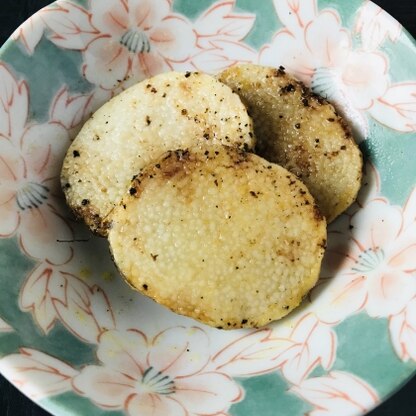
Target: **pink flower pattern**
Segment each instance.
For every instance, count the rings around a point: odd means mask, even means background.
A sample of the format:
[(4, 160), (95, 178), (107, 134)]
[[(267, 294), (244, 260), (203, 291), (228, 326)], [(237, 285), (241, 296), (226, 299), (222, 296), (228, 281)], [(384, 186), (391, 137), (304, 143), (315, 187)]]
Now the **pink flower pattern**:
[(69, 247), (57, 247), (56, 239), (71, 239), (72, 231), (60, 213), (61, 209), (59, 181), (58, 180), (62, 157), (68, 145), (68, 133), (64, 128), (51, 122), (41, 125), (27, 124), (29, 93), (25, 82), (18, 82), (4, 65), (0, 65), (0, 71), (2, 82), (0, 86), (0, 117), (2, 129), (0, 139), (1, 152), (0, 161), (0, 215), (2, 219), (0, 226), (0, 236), (4, 238), (17, 234), (22, 250), (28, 255), (36, 259), (43, 258), (46, 251), (49, 261), (58, 263), (68, 261), (73, 253)]
[(201, 329), (179, 327), (168, 329), (149, 339), (139, 330), (117, 331), (108, 331), (101, 336), (97, 354), (102, 366), (86, 366), (73, 380), (74, 389), (79, 393), (86, 396), (105, 409), (123, 409), (130, 415), (150, 415), (154, 416), (177, 415), (216, 415), (226, 412), (231, 404), (242, 399), (242, 390), (230, 377), (222, 373), (205, 370), (209, 360), (208, 337)]
[[(90, 11), (63, 1), (59, 7), (52, 6), (44, 13), (46, 23), (53, 32), (51, 40), (61, 47), (81, 50), (84, 58), (83, 72), (87, 80), (105, 89), (112, 89), (135, 82), (159, 73), (175, 69), (175, 64), (180, 64), (188, 59), (195, 43), (195, 35), (189, 22), (185, 17), (172, 12), (170, 2), (166, 0), (110, 0), (106, 2), (92, 1)], [(71, 28), (62, 34), (62, 28)], [(66, 21), (69, 25), (62, 25)]]
[(77, 337), (85, 342), (97, 343), (100, 335), (107, 330), (115, 328), (115, 318), (108, 297), (101, 287), (96, 284), (89, 285), (63, 267), (52, 266), (46, 262), (35, 267), (27, 277), (21, 289), (19, 302), (22, 310), (32, 313), (36, 322), (46, 335), (52, 329), (57, 319), (71, 332)]
[(390, 205), (386, 199), (379, 197), (370, 201), (349, 218), (344, 215), (344, 221), (340, 221), (341, 228), (330, 231), (328, 242), (326, 272), (331, 278), (316, 289), (313, 298), (322, 306), (317, 312), (322, 319), (328, 322), (337, 322), (352, 314), (364, 309), (371, 317), (388, 317), (399, 313), (410, 301), (416, 293), (416, 260), (415, 221), (416, 213), (414, 202), (416, 193), (414, 190), (404, 209)]

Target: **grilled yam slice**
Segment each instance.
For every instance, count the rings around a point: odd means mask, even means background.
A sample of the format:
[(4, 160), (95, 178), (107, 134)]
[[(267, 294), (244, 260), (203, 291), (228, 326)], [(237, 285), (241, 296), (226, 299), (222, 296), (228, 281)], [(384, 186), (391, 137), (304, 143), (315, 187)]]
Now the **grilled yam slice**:
[(68, 203), (77, 216), (83, 218), (93, 232), (106, 236), (110, 212), (119, 202), (127, 190), (132, 177), (150, 162), (168, 150), (190, 146), (196, 143), (223, 143), (251, 149), (254, 145), (252, 122), (238, 95), (233, 93), (231, 89), (211, 76), (200, 73), (180, 73), (172, 72), (159, 75), (144, 81), (128, 89), (105, 104), (87, 121), (69, 148), (64, 161), (61, 176), (62, 185)]
[(279, 164), (298, 176), (307, 186), (329, 223), (350, 206), (355, 199), (361, 184), (362, 166), (362, 155), (352, 136), (350, 129), (345, 122), (337, 113), (333, 106), (286, 73), (283, 68), (277, 69), (249, 64), (230, 68), (220, 74), (218, 78), (239, 94), (253, 118), (257, 144), (257, 153), (268, 160)]
[(128, 194), (114, 211), (109, 236), (110, 247), (117, 266), (128, 283), (134, 288), (177, 313), (192, 317), (212, 326), (226, 329), (261, 326), (286, 315), (297, 306), (317, 281), (326, 239), (326, 222), (305, 185), (288, 171), (253, 154), (220, 145), (167, 152), (161, 159), (147, 167), (133, 180)]

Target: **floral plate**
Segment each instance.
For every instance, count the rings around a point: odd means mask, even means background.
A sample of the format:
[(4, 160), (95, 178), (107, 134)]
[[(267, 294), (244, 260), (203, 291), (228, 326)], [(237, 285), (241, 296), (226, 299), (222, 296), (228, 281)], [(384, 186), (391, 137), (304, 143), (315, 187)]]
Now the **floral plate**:
[[(414, 41), (393, 18), (369, 1), (293, 0), (199, 0), (61, 0), (37, 13), (19, 28), (0, 51), (0, 286), (0, 371), (23, 392), (53, 414), (62, 415), (251, 416), (280, 414), (326, 416), (363, 415), (408, 379), (416, 370), (416, 166), (408, 157), (416, 153), (416, 83), (414, 68), (416, 49)], [(238, 62), (254, 62), (276, 66), (282, 65), (320, 93), (332, 100), (351, 122), (366, 158), (365, 177), (358, 201), (329, 228), (328, 248), (319, 284), (306, 302), (286, 319), (259, 330), (220, 331), (172, 313), (129, 289), (119, 278), (108, 254), (107, 241), (92, 236), (83, 225), (74, 222), (65, 206), (59, 186), (59, 173), (63, 155), (71, 139), (91, 112), (116, 93), (143, 78), (168, 70), (197, 70), (215, 73)]]

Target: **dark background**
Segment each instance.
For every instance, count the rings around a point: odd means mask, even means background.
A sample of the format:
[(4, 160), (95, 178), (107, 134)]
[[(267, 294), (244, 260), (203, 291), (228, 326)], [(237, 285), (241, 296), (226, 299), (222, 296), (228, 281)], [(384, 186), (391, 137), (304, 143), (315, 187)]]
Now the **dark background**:
[[(50, 3), (48, 0), (1, 0), (0, 21), (0, 44), (1, 46), (4, 42), (17, 26), (39, 9)], [(41, 409), (20, 393), (0, 375), (0, 415), (9, 416), (45, 416), (49, 414)], [(416, 377), (403, 388), (378, 408), (371, 412), (369, 416), (416, 416)], [(375, 0), (375, 2), (387, 11), (404, 25), (405, 28), (416, 38), (416, 0)]]

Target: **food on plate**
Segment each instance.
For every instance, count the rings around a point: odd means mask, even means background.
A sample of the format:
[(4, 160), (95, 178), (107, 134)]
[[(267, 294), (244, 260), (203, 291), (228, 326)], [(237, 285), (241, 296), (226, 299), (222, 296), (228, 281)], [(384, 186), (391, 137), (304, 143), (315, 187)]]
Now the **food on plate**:
[(298, 176), (307, 186), (329, 223), (354, 202), (360, 187), (362, 171), (362, 155), (352, 136), (350, 129), (346, 123), (337, 113), (334, 107), (321, 97), (313, 93), (300, 82), (288, 75), (282, 66), (278, 69), (248, 64), (229, 68), (220, 74), (218, 79), (229, 86), (238, 94), (246, 105), (253, 120), (257, 140), (256, 152), (268, 160), (279, 164)]
[(132, 287), (178, 313), (192, 317), (212, 326), (226, 329), (261, 326), (286, 315), (297, 306), (317, 281), (326, 241), (326, 222), (305, 185), (287, 170), (256, 155), (237, 148), (219, 145), (206, 145), (168, 152), (142, 170), (131, 183), (128, 193), (112, 213), (112, 224), (108, 234), (112, 255), (122, 275)]
[(223, 143), (246, 149), (252, 149), (254, 145), (253, 129), (252, 122), (238, 95), (233, 93), (229, 87), (210, 76), (202, 73), (184, 73), (170, 72), (153, 77), (135, 85), (112, 99), (101, 107), (85, 124), (69, 148), (64, 161), (61, 176), (61, 181), (67, 202), (77, 216), (85, 220), (92, 231), (105, 236), (111, 219), (110, 212), (119, 202), (128, 189), (132, 176), (137, 173), (149, 163), (167, 150), (191, 146), (198, 142), (211, 143)]

